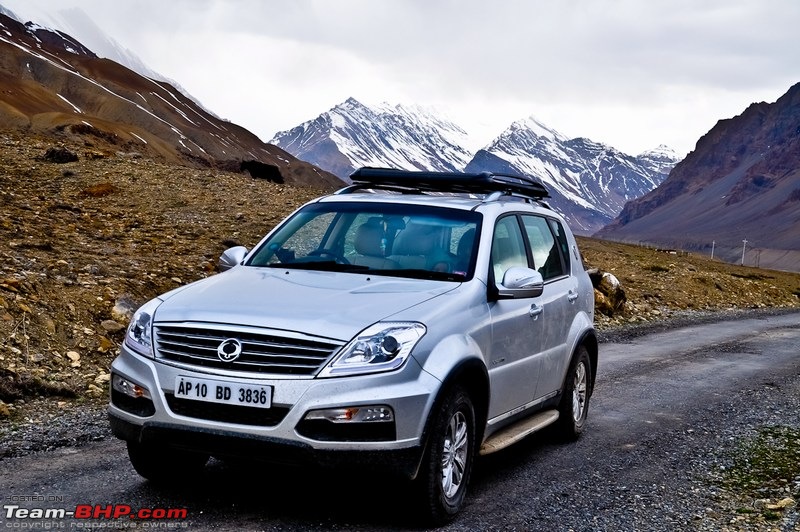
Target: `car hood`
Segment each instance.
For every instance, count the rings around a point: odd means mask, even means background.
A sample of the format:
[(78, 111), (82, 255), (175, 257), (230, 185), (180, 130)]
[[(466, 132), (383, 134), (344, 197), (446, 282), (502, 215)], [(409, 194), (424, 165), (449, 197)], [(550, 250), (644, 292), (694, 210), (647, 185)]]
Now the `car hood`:
[(350, 339), (367, 326), (458, 287), (459, 283), (349, 273), (249, 267), (240, 266), (162, 296), (163, 302), (155, 312), (155, 322), (183, 322), (187, 321), (251, 326), (293, 331), (345, 341)]

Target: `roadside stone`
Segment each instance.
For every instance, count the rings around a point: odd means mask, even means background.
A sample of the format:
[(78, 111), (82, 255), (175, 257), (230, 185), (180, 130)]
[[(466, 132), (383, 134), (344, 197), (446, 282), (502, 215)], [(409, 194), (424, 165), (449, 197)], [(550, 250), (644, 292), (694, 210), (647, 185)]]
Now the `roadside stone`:
[(769, 504), (764, 507), (769, 510), (783, 510), (787, 508), (795, 506), (796, 502), (793, 498), (787, 497), (774, 504)]
[(6, 418), (10, 417), (11, 413), (9, 407), (6, 403), (1, 400), (0, 401), (0, 419)]
[(47, 149), (43, 157), (46, 161), (60, 164), (78, 161), (78, 156), (73, 152), (63, 147), (52, 147)]
[(81, 357), (79, 353), (75, 351), (68, 351), (66, 354), (67, 358), (71, 361), (71, 367), (76, 368), (76, 367), (80, 367), (81, 363)]
[(106, 331), (110, 333), (114, 333), (119, 331), (125, 328), (125, 326), (113, 320), (103, 320), (101, 323), (101, 327)]
[(622, 288), (620, 281), (611, 273), (594, 268), (587, 271), (594, 287), (595, 291), (595, 305), (596, 311), (608, 316), (613, 317), (624, 313), (627, 299), (625, 292)]
[(116, 347), (116, 343), (111, 340), (105, 336), (101, 336), (99, 339), (99, 345), (97, 349), (100, 353), (105, 353)]
[(111, 315), (113, 320), (118, 322), (125, 323), (129, 322), (138, 306), (130, 295), (123, 295), (118, 298), (111, 310)]

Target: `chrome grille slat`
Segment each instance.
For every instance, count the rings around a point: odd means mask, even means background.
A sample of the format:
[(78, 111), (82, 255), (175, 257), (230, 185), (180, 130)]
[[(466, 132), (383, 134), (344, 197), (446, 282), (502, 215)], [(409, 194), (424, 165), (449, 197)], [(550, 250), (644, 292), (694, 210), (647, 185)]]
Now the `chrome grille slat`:
[[(243, 343), (247, 345), (251, 345), (281, 349), (293, 349), (298, 347), (287, 344), (281, 344), (273, 342), (263, 342), (251, 340), (243, 341)], [(314, 352), (324, 353), (325, 357), (329, 354), (329, 350), (325, 348), (304, 346), (302, 349)]]
[(326, 359), (331, 352), (326, 353), (324, 356), (314, 355), (286, 354), (273, 354), (267, 355), (254, 351), (247, 350), (243, 348), (242, 355), (249, 355), (255, 357), (261, 357), (270, 356), (270, 357), (283, 359), (287, 358), (292, 359), (311, 360), (318, 361)]
[[(311, 375), (317, 372), (344, 343), (324, 339), (283, 336), (273, 331), (263, 332), (256, 329), (250, 330), (211, 328), (204, 326), (182, 325), (160, 325), (155, 327), (156, 356), (161, 359), (206, 367), (216, 367), (237, 371), (282, 374)], [(217, 348), (224, 341), (232, 338), (238, 339), (242, 346), (242, 350), (238, 358), (232, 362), (223, 362), (217, 355)]]

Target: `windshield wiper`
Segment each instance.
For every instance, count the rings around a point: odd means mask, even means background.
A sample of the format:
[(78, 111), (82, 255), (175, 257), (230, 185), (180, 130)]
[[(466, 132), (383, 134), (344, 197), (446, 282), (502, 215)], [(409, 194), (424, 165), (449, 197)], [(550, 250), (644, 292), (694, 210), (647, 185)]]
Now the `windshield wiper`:
[(422, 269), (372, 269), (369, 273), (376, 275), (381, 275), (403, 277), (428, 280), (449, 281), (461, 282), (465, 280), (465, 275), (458, 273), (441, 272)]
[(302, 270), (323, 271), (346, 272), (363, 272), (371, 270), (368, 266), (339, 263), (335, 261), (326, 260), (320, 261), (313, 261), (295, 262), (267, 264), (266, 267), (282, 269), (293, 269)]

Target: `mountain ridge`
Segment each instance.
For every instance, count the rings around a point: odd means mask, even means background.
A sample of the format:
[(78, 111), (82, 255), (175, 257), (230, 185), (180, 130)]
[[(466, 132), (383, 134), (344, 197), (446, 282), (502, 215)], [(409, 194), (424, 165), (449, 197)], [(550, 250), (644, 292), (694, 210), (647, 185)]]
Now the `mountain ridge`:
[(469, 144), (468, 133), (452, 121), (439, 117), (435, 111), (419, 106), (390, 105), (385, 103), (375, 106), (366, 105), (351, 97), (315, 118), (286, 131), (278, 132), (271, 141), (298, 157), (326, 169), (344, 179), (359, 166), (390, 166), (409, 170), (523, 173), (540, 179), (554, 196), (550, 204), (566, 215), (577, 232), (584, 234), (594, 232), (613, 219), (627, 200), (650, 190), (661, 183), (678, 157), (664, 145), (637, 156), (626, 155), (612, 147), (583, 138), (570, 139), (533, 116), (515, 121), (488, 145), (474, 153), (462, 147)]
[(401, 169), (414, 170), (454, 171), (461, 170), (471, 155), (461, 145), (468, 134), (457, 125), (420, 106), (410, 107), (385, 103), (374, 106), (368, 106), (351, 97), (316, 117), (289, 130), (276, 133), (270, 142), (307, 161), (327, 169), (344, 180), (357, 168), (363, 166), (393, 166)]
[(111, 60), (101, 58), (65, 32), (49, 29), (31, 22), (25, 24), (0, 12), (0, 122), (7, 129), (47, 134), (57, 141), (61, 136), (80, 137), (97, 155), (112, 156), (119, 152), (144, 152), (175, 163), (193, 166), (209, 166), (277, 181), (329, 188), (343, 184), (338, 178), (296, 158), (280, 148), (263, 143), (257, 136), (240, 126), (220, 119), (206, 111), (167, 83), (145, 77)]
[(800, 82), (773, 103), (760, 102), (751, 104), (740, 115), (720, 121), (698, 140), (695, 150), (676, 166), (662, 186), (626, 205), (614, 221), (597, 233), (598, 237), (622, 240), (639, 240), (707, 253), (714, 247), (716, 256), (735, 262), (750, 243), (751, 255), (744, 258), (746, 263), (797, 270), (800, 266), (800, 254), (788, 253), (793, 250), (800, 251)]

